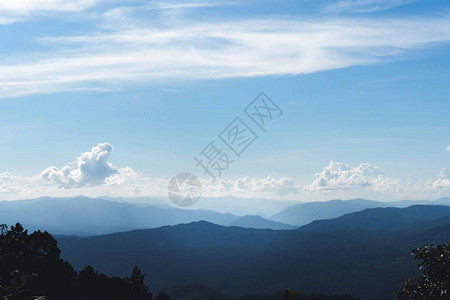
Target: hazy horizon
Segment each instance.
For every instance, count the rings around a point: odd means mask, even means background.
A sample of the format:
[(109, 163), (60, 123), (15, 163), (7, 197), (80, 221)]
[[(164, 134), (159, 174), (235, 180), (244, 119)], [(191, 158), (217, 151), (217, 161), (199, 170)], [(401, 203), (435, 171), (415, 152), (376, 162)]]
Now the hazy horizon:
[[(0, 34), (3, 38), (0, 85), (0, 198), (8, 200), (45, 196), (64, 197), (81, 194), (92, 197), (166, 197), (169, 181), (179, 173), (189, 172), (201, 180), (203, 197), (230, 196), (305, 201), (360, 198), (377, 200), (432, 199), (450, 196), (450, 135), (448, 94), (450, 25), (448, 4), (443, 1), (279, 1), (264, 0), (256, 4), (247, 0), (229, 3), (214, 0), (181, 2), (74, 1), (71, 5), (56, 0), (51, 2), (37, 1), (32, 5), (0, 4)], [(211, 144), (219, 150), (223, 169), (204, 170), (198, 160)], [(226, 140), (237, 123), (249, 133), (241, 150), (231, 149)], [(256, 98), (262, 91), (270, 102), (266, 108)]]

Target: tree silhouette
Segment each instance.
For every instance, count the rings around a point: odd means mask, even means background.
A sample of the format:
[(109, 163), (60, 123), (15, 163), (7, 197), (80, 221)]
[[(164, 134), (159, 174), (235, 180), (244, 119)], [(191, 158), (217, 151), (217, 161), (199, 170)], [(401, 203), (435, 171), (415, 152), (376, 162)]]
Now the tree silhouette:
[(60, 257), (60, 250), (57, 245), (57, 241), (47, 232), (36, 231), (30, 234), (18, 223), (9, 229), (6, 225), (0, 225), (0, 297), (9, 300), (24, 300), (33, 299), (37, 296), (45, 296), (49, 299), (86, 300), (132, 300), (151, 300), (152, 296), (144, 282), (145, 275), (138, 268), (134, 267), (130, 278), (110, 277), (96, 271), (90, 265), (77, 273), (70, 264)]
[[(27, 231), (19, 223), (9, 229), (4, 225), (1, 226), (0, 234), (0, 271), (1, 287), (14, 285), (20, 279), (23, 298), (32, 292), (36, 295), (44, 294), (50, 296), (55, 296), (71, 289), (75, 278), (75, 272), (71, 266), (60, 258), (60, 251), (55, 240), (49, 233), (45, 232), (37, 231), (29, 235)], [(3, 297), (6, 292), (5, 288), (2, 288)]]
[(160, 293), (159, 295), (154, 298), (154, 300), (170, 300), (169, 296), (168, 295), (164, 293)]
[(398, 293), (397, 298), (400, 300), (412, 299), (417, 300), (427, 299), (428, 300), (439, 300), (450, 299), (450, 243), (447, 243), (439, 245), (426, 245), (421, 248), (415, 248), (412, 252), (416, 260), (422, 260), (419, 264), (420, 269), (423, 269), (423, 274), (418, 278), (407, 278), (403, 280), (404, 286), (402, 290)]
[(298, 296), (298, 291), (294, 289), (288, 288), (287, 288), (284, 293), (284, 300), (296, 300)]
[(131, 287), (131, 293), (133, 297), (133, 299), (140, 300), (147, 300), (152, 298), (151, 294), (149, 294), (148, 289), (148, 285), (147, 287), (144, 283), (145, 274), (142, 274), (141, 270), (136, 266), (132, 269), (132, 273), (131, 277), (127, 279)]

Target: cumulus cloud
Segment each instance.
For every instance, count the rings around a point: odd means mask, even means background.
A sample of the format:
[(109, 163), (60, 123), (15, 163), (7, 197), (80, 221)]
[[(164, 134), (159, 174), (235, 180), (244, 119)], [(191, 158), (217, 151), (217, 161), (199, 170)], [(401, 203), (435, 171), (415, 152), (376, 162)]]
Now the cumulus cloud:
[(426, 195), (449, 196), (450, 188), (450, 168), (443, 168), (438, 175), (437, 178), (427, 179), (420, 179), (408, 178), (407, 190), (412, 194), (417, 195)]
[(101, 184), (99, 183), (104, 183), (105, 179), (118, 172), (117, 168), (107, 161), (113, 149), (112, 145), (108, 143), (101, 143), (92, 148), (90, 152), (83, 153), (77, 158), (75, 162), (68, 165), (60, 169), (54, 166), (46, 168), (41, 174), (41, 178), (54, 182), (63, 187), (79, 186)]
[(443, 168), (438, 175), (434, 178), (425, 179), (409, 177), (407, 181), (403, 182), (399, 179), (387, 177), (382, 169), (369, 163), (362, 163), (354, 167), (348, 164), (330, 161), (329, 165), (324, 167), (322, 171), (315, 174), (315, 180), (310, 184), (303, 186), (299, 186), (299, 190), (302, 195), (309, 195), (318, 199), (341, 198), (346, 199), (359, 197), (383, 200), (389, 199), (393, 200), (412, 199), (431, 199), (450, 196), (450, 168)]
[(447, 149), (445, 150), (450, 151), (450, 145), (445, 148)]
[(297, 193), (297, 189), (290, 177), (273, 178), (271, 175), (264, 178), (248, 177), (248, 176), (234, 180), (220, 180), (213, 182), (203, 180), (202, 184), (203, 184), (204, 195), (211, 196), (222, 196), (227, 195), (242, 196), (259, 197), (264, 196), (274, 198), (281, 198), (287, 196), (293, 196)]
[(445, 168), (441, 169), (439, 176), (441, 178), (450, 178), (450, 168)]
[(303, 191), (311, 192), (337, 190), (345, 190), (358, 188), (362, 188), (379, 191), (394, 190), (398, 190), (399, 186), (399, 180), (386, 177), (383, 170), (368, 163), (361, 163), (359, 166), (353, 167), (348, 164), (330, 161), (329, 165), (323, 168), (321, 172), (315, 174), (316, 179), (310, 184), (303, 187)]
[(431, 183), (433, 189), (450, 189), (450, 168), (443, 168), (440, 172), (438, 179), (437, 179)]
[[(352, 166), (345, 163), (330, 161), (329, 165), (324, 167), (322, 171), (317, 173), (313, 182), (306, 185), (296, 185), (290, 177), (245, 177), (232, 180), (220, 179), (214, 182), (207, 179), (201, 179), (203, 187), (202, 195), (207, 197), (232, 196), (244, 198), (295, 199), (304, 201), (325, 200), (332, 198), (346, 199), (360, 197), (383, 200), (418, 199), (427, 199), (450, 196), (450, 168), (443, 168), (435, 178), (427, 179), (417, 179), (409, 178), (407, 182), (403, 183), (398, 179), (387, 177), (382, 169), (369, 163), (362, 163), (357, 166)], [(93, 197), (109, 196), (114, 197), (167, 197), (167, 186), (170, 179), (151, 178), (128, 167), (117, 167), (111, 164), (108, 160), (113, 149), (112, 145), (108, 143), (100, 143), (89, 151), (81, 154), (75, 161), (60, 168), (53, 166), (46, 168), (41, 174), (29, 177), (12, 175), (6, 172), (0, 173), (0, 199), (7, 200), (34, 198), (42, 196), (67, 197), (82, 195)]]
[[(128, 167), (119, 168), (111, 164), (108, 160), (113, 149), (112, 145), (108, 143), (100, 143), (88, 152), (82, 153), (75, 161), (61, 168), (51, 166), (45, 169), (40, 175), (29, 177), (14, 176), (8, 173), (0, 173), (0, 196), (9, 200), (31, 198), (42, 196), (56, 196), (67, 197), (81, 194), (93, 197), (105, 196), (118, 197), (138, 197), (142, 196), (159, 197), (167, 197), (167, 191), (168, 179), (150, 178)], [(287, 177), (277, 178), (269, 176), (264, 178), (246, 177), (234, 180), (219, 180), (215, 182), (205, 179), (201, 179), (205, 196), (222, 196), (229, 195), (245, 197), (255, 197), (280, 198), (295, 195), (297, 190), (292, 180)]]
[[(441, 190), (450, 190), (450, 168), (446, 167), (447, 168), (442, 168), (437, 179), (429, 181), (430, 186), (431, 184), (432, 189)], [(450, 149), (448, 149), (449, 150), (450, 152)]]
[[(166, 197), (169, 179), (150, 178), (128, 167), (117, 167), (111, 164), (108, 160), (113, 149), (112, 145), (108, 143), (99, 143), (88, 152), (82, 153), (75, 161), (60, 168), (53, 166), (48, 167), (38, 175), (29, 177), (14, 176), (8, 173), (0, 173), (0, 197), (8, 200), (32, 198), (43, 196), (51, 196), (68, 197), (82, 194), (93, 197), (107, 196), (116, 197), (141, 197), (145, 196), (156, 197)], [(295, 195), (297, 190), (292, 180), (288, 177), (275, 178), (270, 175), (264, 178), (246, 177), (234, 180), (219, 180), (215, 182), (205, 179), (201, 179), (203, 187), (203, 196), (225, 196), (230, 195), (244, 197), (252, 197), (281, 198)]]

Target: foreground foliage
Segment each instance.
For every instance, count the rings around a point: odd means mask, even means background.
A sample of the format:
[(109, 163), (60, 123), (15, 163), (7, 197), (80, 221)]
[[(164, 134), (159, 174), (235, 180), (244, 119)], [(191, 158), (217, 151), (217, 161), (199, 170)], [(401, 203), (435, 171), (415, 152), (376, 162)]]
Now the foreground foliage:
[[(46, 296), (41, 299), (80, 299), (87, 300), (116, 299), (151, 300), (152, 296), (144, 282), (145, 275), (136, 267), (132, 270), (131, 278), (109, 277), (104, 274), (96, 272), (92, 267), (88, 266), (80, 272), (76, 272), (72, 266), (60, 257), (60, 250), (55, 239), (47, 232), (37, 231), (29, 234), (19, 223), (9, 229), (4, 225), (0, 225), (0, 296), (7, 300), (20, 299), (34, 299), (38, 296)], [(154, 299), (167, 299), (162, 294)]]
[[(110, 277), (93, 269), (90, 265), (78, 272), (66, 261), (61, 258), (57, 242), (48, 232), (37, 231), (29, 234), (19, 223), (9, 229), (6, 225), (0, 225), (0, 298), (7, 300), (55, 299), (80, 300), (168, 300), (169, 298), (166, 294), (162, 293), (153, 298), (144, 282), (145, 276), (138, 267), (134, 267), (130, 278)], [(350, 300), (355, 298), (348, 296), (328, 296), (320, 294), (303, 295), (292, 289), (286, 289), (285, 291), (269, 295), (248, 295), (236, 298), (238, 300)], [(169, 294), (178, 299), (191, 300), (227, 300), (232, 299), (206, 288), (197, 286), (173, 288)]]
[(434, 245), (426, 245), (421, 248), (415, 248), (412, 252), (416, 260), (422, 260), (419, 264), (420, 269), (423, 269), (423, 274), (418, 278), (407, 278), (403, 280), (404, 286), (402, 290), (398, 294), (397, 298), (400, 300), (412, 299), (417, 300), (439, 300), (450, 299), (450, 243), (444, 243), (446, 244)]

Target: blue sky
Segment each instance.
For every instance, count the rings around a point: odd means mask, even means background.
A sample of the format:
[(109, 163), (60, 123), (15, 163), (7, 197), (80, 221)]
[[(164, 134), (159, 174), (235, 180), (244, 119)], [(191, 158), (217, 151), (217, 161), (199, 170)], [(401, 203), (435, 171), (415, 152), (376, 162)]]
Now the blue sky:
[[(187, 171), (203, 178), (205, 195), (218, 196), (227, 195), (308, 201), (360, 197), (383, 200), (450, 196), (450, 107), (449, 94), (450, 6), (447, 1), (366, 0), (312, 1), (151, 1), (49, 0), (20, 1), (0, 4), (0, 134), (0, 194), (3, 199), (16, 199), (46, 195), (65, 196), (80, 194), (95, 196), (163, 196), (168, 180), (177, 173)], [(213, 184), (192, 159), (211, 141), (219, 143), (218, 134), (237, 116), (245, 117), (243, 110), (262, 90), (284, 110), (283, 116), (272, 121), (266, 132), (255, 130), (259, 137)]]

